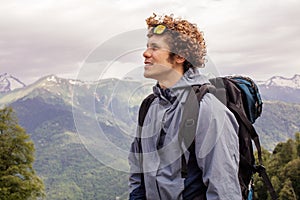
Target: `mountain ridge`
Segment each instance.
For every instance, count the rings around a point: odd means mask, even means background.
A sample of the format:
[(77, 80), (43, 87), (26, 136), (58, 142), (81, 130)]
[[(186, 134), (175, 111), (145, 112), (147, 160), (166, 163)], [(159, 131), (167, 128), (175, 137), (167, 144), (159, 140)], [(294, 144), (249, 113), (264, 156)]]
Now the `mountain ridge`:
[(256, 82), (260, 85), (263, 85), (267, 87), (273, 86), (278, 87), (287, 87), (295, 89), (300, 89), (300, 74), (295, 74), (293, 77), (289, 78), (288, 78), (281, 76), (274, 76), (270, 78), (266, 81), (260, 81)]
[[(61, 78), (54, 75), (49, 75), (21, 89), (12, 91), (0, 97), (0, 106), (27, 103), (31, 100), (40, 99), (37, 103), (41, 100), (45, 103), (51, 105), (56, 105), (60, 107), (69, 107), (70, 112), (79, 112), (86, 113), (86, 115), (92, 116), (97, 113), (99, 119), (104, 120), (103, 124), (110, 124), (115, 120), (111, 119), (105, 119), (109, 116), (115, 117), (119, 124), (123, 124), (122, 126), (124, 130), (129, 130), (126, 126), (132, 123), (133, 119), (136, 119), (138, 107), (143, 98), (152, 92), (150, 87), (147, 89), (140, 89), (141, 83), (137, 81), (130, 80), (108, 79), (91, 82), (87, 82), (78, 80)], [(285, 89), (285, 87), (260, 85), (260, 91), (262, 95), (264, 103), (270, 105), (275, 101), (300, 104), (300, 95), (297, 95), (300, 90), (296, 89), (294, 91)], [(294, 78), (299, 78), (300, 75), (295, 75)], [(133, 87), (133, 91), (129, 89)], [(31, 106), (35, 104), (27, 104)]]
[[(0, 74), (0, 93), (9, 92), (15, 90), (13, 89), (21, 88), (29, 86), (38, 82), (44, 81), (46, 80), (50, 82), (59, 82), (62, 80), (67, 80), (72, 84), (76, 85), (77, 84), (94, 84), (98, 82), (104, 82), (114, 80), (120, 80), (117, 78), (112, 78), (102, 79), (95, 81), (86, 81), (78, 79), (63, 78), (53, 74), (47, 75), (28, 85), (24, 83), (18, 78), (12, 75), (7, 73), (2, 73), (4, 74)], [(272, 86), (277, 87), (287, 87), (295, 89), (300, 89), (300, 74), (295, 74), (290, 78), (282, 76), (273, 76), (268, 79), (264, 81), (259, 80), (257, 81), (254, 80), (258, 85), (268, 87)], [(17, 83), (18, 83), (18, 86), (10, 87), (14, 84), (8, 80), (12, 80)], [(126, 79), (128, 81), (134, 81), (136, 80)]]
[(2, 73), (4, 74), (0, 74), (0, 93), (6, 93), (16, 89), (26, 87), (26, 84), (21, 81), (17, 78), (12, 75), (7, 73)]
[(300, 75), (296, 74), (291, 78), (287, 78), (280, 76), (275, 76), (263, 82), (257, 82), (261, 96), (264, 101), (279, 101), (291, 103), (300, 103)]

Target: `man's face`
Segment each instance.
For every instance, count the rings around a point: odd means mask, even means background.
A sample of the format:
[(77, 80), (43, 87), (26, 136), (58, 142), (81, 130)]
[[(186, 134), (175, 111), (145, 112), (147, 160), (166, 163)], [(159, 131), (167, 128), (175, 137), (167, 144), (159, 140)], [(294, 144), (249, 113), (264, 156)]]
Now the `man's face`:
[(144, 64), (145, 62), (144, 71), (144, 76), (147, 78), (151, 78), (159, 81), (165, 79), (171, 75), (174, 71), (173, 66), (169, 58), (169, 52), (170, 52), (168, 44), (165, 41), (164, 36), (154, 35), (148, 39), (147, 48), (143, 55), (145, 59)]

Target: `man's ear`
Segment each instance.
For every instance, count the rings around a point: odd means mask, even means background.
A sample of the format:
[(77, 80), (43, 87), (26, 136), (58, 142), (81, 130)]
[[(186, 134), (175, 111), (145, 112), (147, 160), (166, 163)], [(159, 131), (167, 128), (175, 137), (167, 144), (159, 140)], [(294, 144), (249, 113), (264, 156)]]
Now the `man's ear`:
[(175, 57), (175, 61), (180, 64), (183, 64), (185, 60), (185, 58), (181, 56), (177, 55)]

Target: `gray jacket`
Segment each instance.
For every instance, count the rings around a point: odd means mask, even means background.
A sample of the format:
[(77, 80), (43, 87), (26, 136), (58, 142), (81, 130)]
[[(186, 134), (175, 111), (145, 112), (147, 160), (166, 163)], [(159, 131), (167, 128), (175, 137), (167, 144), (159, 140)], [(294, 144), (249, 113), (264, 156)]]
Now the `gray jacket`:
[[(163, 91), (158, 86), (154, 86), (153, 90), (155, 95), (158, 96), (152, 103), (145, 118), (143, 127), (139, 127), (137, 131), (137, 136), (141, 135), (141, 145), (143, 154), (142, 157), (139, 150), (134, 150), (129, 156), (129, 161), (131, 173), (129, 179), (130, 195), (138, 188), (144, 186), (145, 194), (147, 200), (178, 200), (183, 199), (184, 180), (181, 176), (181, 150), (178, 139), (179, 125), (182, 117), (183, 105), (187, 98), (188, 90), (184, 89), (189, 85), (208, 83), (208, 79), (204, 76), (189, 70), (184, 75), (173, 87)], [(234, 116), (214, 95), (208, 93), (201, 99), (195, 139), (195, 153), (198, 166), (202, 171), (202, 181), (207, 188), (205, 197), (209, 200), (241, 200), (242, 198), (238, 177), (239, 152), (238, 131), (238, 125)], [(158, 147), (161, 140), (161, 135), (162, 129), (165, 134), (163, 141), (163, 147)], [(189, 157), (189, 151), (185, 151), (184, 156), (188, 162)], [(139, 149), (134, 142), (132, 149)], [(143, 179), (144, 185), (141, 185)], [(132, 196), (130, 199), (135, 200)]]

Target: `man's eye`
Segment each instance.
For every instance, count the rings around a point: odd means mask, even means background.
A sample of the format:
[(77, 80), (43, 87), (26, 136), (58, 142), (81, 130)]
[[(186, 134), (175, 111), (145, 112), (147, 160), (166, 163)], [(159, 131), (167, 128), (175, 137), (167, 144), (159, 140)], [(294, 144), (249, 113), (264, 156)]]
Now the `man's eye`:
[(157, 46), (151, 46), (153, 47), (149, 47), (154, 50), (158, 50), (160, 48)]
[(147, 48), (154, 51), (157, 50), (161, 49), (161, 47), (157, 45), (151, 45), (147, 46)]

